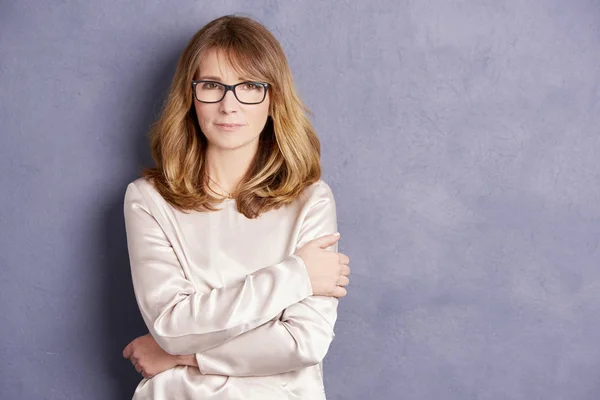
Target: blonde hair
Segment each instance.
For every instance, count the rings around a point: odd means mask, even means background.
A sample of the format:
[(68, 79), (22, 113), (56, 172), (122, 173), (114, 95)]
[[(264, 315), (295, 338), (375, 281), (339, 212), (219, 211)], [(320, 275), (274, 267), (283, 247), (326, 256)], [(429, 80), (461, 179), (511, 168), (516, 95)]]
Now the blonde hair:
[(242, 179), (234, 194), (239, 212), (250, 218), (255, 218), (267, 210), (276, 209), (298, 197), (304, 188), (319, 180), (321, 175), (320, 156), (320, 143), (307, 117), (310, 112), (301, 101), (295, 91), (291, 72), (285, 55), (278, 41), (263, 25), (247, 17), (228, 15), (211, 21), (194, 35), (179, 58), (166, 103), (158, 120), (152, 125), (150, 133), (151, 151), (156, 167), (143, 169), (142, 175), (149, 180), (166, 201), (179, 210), (213, 211), (219, 210), (213, 206), (221, 201), (209, 192), (205, 168), (207, 141), (199, 126), (193, 102), (191, 83), (198, 71), (200, 58), (211, 49), (223, 51), (231, 65), (239, 72), (269, 84), (270, 114), (264, 129), (260, 134), (258, 150), (247, 173)]

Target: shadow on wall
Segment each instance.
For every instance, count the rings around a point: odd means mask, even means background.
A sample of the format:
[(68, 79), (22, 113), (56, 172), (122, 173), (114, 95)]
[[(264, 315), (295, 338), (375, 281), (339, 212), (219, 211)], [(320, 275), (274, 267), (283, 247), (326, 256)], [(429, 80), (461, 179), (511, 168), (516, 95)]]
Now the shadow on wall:
[(131, 161), (131, 171), (122, 171), (117, 175), (129, 177), (110, 198), (110, 202), (105, 211), (104, 224), (99, 227), (101, 242), (99, 248), (103, 257), (95, 257), (102, 262), (99, 270), (106, 270), (102, 284), (104, 312), (102, 324), (106, 329), (101, 336), (105, 341), (100, 348), (109, 352), (104, 358), (108, 374), (114, 379), (108, 392), (115, 393), (114, 399), (131, 399), (136, 387), (143, 378), (128, 360), (122, 357), (122, 351), (129, 342), (137, 337), (148, 333), (135, 299), (131, 278), (123, 213), (123, 201), (127, 184), (140, 176), (142, 168), (154, 165), (150, 154), (148, 134), (150, 126), (157, 118), (167, 97), (168, 91), (179, 55), (185, 43), (177, 51), (166, 55), (163, 60), (157, 60), (151, 64), (156, 65), (153, 76), (136, 75), (135, 80), (130, 86), (136, 91), (130, 98), (137, 99), (132, 104), (123, 125), (137, 127), (131, 132), (124, 132), (124, 152)]

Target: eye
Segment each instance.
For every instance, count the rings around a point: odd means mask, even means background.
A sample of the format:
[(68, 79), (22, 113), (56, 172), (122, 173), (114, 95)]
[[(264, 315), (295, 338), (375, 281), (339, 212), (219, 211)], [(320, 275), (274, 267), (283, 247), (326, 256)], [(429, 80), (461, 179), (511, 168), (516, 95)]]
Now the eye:
[(204, 90), (208, 90), (217, 89), (221, 86), (220, 85), (214, 82), (206, 82), (202, 84), (202, 89)]
[(243, 85), (243, 89), (246, 90), (262, 90), (262, 86), (252, 82), (248, 82)]

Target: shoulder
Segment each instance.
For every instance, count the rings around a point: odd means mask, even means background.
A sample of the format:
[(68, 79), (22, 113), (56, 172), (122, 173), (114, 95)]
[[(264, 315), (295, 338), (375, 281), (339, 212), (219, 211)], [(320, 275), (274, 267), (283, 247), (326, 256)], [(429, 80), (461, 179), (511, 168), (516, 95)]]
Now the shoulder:
[(125, 204), (134, 202), (139, 203), (146, 204), (150, 202), (156, 202), (158, 198), (162, 198), (158, 192), (155, 188), (150, 181), (143, 177), (140, 177), (128, 183), (126, 188), (125, 195)]
[(300, 196), (301, 200), (298, 217), (302, 225), (308, 227), (312, 227), (320, 226), (322, 228), (329, 227), (332, 233), (336, 231), (337, 209), (332, 189), (324, 180), (320, 180), (311, 184), (304, 189)]
[(322, 179), (318, 180), (318, 181), (311, 184), (305, 188), (300, 197), (303, 204), (305, 208), (310, 208), (319, 203), (325, 202), (329, 202), (335, 205), (335, 200), (333, 192), (330, 186)]
[(332, 190), (328, 183), (326, 183), (324, 179), (319, 179), (319, 180), (306, 187), (304, 191), (308, 197), (318, 195), (333, 195)]
[(128, 183), (127, 188), (129, 190), (131, 186), (139, 191), (156, 191), (156, 190), (152, 184), (144, 177), (140, 177)]

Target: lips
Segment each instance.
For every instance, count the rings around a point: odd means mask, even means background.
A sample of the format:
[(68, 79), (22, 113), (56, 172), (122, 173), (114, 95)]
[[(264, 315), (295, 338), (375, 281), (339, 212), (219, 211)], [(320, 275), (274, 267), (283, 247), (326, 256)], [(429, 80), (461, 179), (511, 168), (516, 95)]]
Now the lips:
[(214, 125), (217, 125), (223, 127), (230, 128), (243, 126), (243, 124), (225, 123), (217, 123)]
[(222, 124), (215, 124), (216, 128), (222, 132), (236, 132), (240, 130), (245, 125), (241, 124), (229, 123), (224, 123)]

